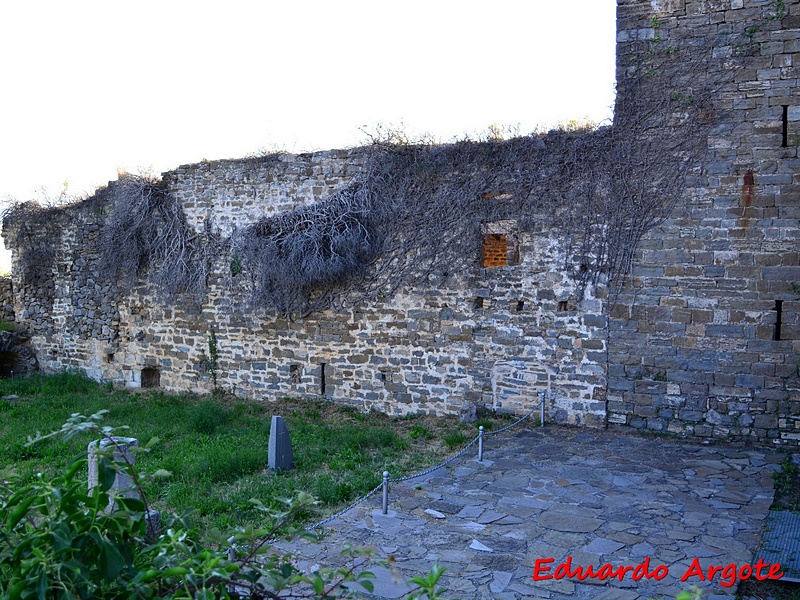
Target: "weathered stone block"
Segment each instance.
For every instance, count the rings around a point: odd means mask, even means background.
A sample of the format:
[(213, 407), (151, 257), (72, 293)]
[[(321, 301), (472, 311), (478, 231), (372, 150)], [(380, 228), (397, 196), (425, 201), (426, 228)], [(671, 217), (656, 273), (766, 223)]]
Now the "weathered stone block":
[(678, 415), (681, 420), (698, 422), (703, 420), (704, 414), (699, 410), (683, 409), (678, 411)]
[[(88, 445), (88, 487), (90, 491), (100, 484), (99, 461), (103, 458), (124, 465), (133, 465), (136, 453), (130, 450), (138, 446), (137, 438), (113, 437), (94, 441)], [(112, 493), (129, 498), (138, 498), (138, 492), (130, 473), (126, 471), (127, 467), (123, 467), (120, 472), (117, 472), (113, 483), (111, 487)]]
[(751, 375), (738, 375), (735, 379), (735, 387), (754, 388), (763, 388), (764, 386), (765, 380), (763, 376)]
[(776, 415), (755, 415), (754, 418), (753, 426), (757, 428), (767, 429), (774, 428), (778, 426), (778, 419)]

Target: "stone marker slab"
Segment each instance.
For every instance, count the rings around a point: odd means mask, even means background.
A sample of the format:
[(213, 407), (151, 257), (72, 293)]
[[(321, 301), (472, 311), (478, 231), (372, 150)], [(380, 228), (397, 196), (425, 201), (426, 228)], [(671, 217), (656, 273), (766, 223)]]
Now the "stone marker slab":
[(287, 426), (283, 417), (273, 415), (271, 423), (269, 443), (268, 465), (270, 470), (277, 471), (290, 470), (294, 468), (294, 462), (291, 441)]
[[(99, 476), (99, 459), (110, 451), (110, 447), (114, 447), (112, 456), (107, 457), (120, 464), (134, 464), (135, 454), (131, 449), (138, 446), (137, 438), (115, 437), (90, 442), (88, 446), (88, 488), (90, 492), (96, 487), (100, 485)], [(129, 473), (122, 469), (116, 473), (115, 479), (108, 493), (128, 498), (138, 498), (139, 496), (132, 478)], [(109, 511), (112, 507), (113, 501), (109, 506)]]
[[(117, 471), (114, 481), (109, 490), (111, 497), (105, 512), (115, 511), (116, 505), (113, 496), (136, 499), (140, 497), (132, 477), (122, 465), (128, 464), (134, 466), (136, 455), (134, 448), (138, 448), (138, 440), (134, 438), (111, 436), (113, 437), (90, 442), (88, 446), (88, 487), (90, 494), (94, 488), (100, 485), (99, 459), (113, 449), (113, 453), (109, 458), (120, 464), (121, 469)], [(157, 511), (151, 509), (146, 512), (146, 540), (155, 540), (161, 528), (160, 516)]]

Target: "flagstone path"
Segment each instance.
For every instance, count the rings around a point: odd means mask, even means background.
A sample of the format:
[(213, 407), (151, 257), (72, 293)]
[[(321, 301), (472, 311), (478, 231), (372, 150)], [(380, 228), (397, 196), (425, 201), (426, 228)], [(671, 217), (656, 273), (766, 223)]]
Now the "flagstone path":
[[(379, 493), (328, 525), (330, 534), (318, 543), (295, 542), (283, 546), (303, 557), (305, 565), (330, 565), (345, 543), (375, 547), (390, 558), (392, 568), (377, 567), (376, 590), (365, 598), (402, 598), (410, 588), (403, 582), (412, 576), (426, 575), (435, 562), (448, 568), (441, 581), (447, 588), (446, 598), (508, 600), (549, 598), (555, 600), (630, 600), (672, 597), (696, 584), (710, 600), (734, 597), (737, 585), (723, 586), (729, 579), (718, 572), (710, 583), (696, 573), (701, 569), (707, 575), (709, 565), (751, 564), (773, 497), (772, 472), (778, 468), (783, 456), (773, 451), (632, 434), (628, 432), (547, 427), (517, 430), (487, 439), (483, 463), (466, 456), (427, 476), (392, 486), (388, 515), (382, 515)], [(572, 570), (607, 564), (605, 578), (551, 577), (570, 556)], [(635, 570), (627, 570), (619, 580), (620, 567), (646, 564), (651, 576), (659, 565), (662, 579), (644, 578), (634, 581)], [(538, 560), (540, 580), (532, 579)]]

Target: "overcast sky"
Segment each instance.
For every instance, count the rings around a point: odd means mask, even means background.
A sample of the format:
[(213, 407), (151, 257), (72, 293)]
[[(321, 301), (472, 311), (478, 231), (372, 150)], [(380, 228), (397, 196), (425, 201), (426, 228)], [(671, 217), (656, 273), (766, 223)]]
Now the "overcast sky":
[(519, 126), (520, 132), (584, 117), (597, 121), (611, 118), (613, 102), (615, 0), (574, 0), (568, 4), (546, 0), (405, 0), (398, 2), (383, 0), (265, 0), (213, 2), (175, 0), (99, 1), (4, 2), (0, 7), (0, 199), (25, 200), (39, 196), (43, 187), (56, 196), (66, 180), (69, 193), (87, 193), (116, 176), (117, 169), (163, 171), (204, 159), (236, 158), (264, 150), (303, 151), (354, 146), (366, 141), (362, 128), (373, 132), (378, 124), (404, 125), (412, 134), (431, 133), (439, 142), (483, 131), (490, 125)]

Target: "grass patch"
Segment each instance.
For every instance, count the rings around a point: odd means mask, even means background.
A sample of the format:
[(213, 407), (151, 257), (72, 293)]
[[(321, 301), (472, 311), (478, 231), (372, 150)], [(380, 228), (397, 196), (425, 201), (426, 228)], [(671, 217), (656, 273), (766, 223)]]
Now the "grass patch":
[[(121, 390), (96, 383), (74, 372), (0, 381), (0, 396), (14, 394), (20, 397), (13, 402), (0, 401), (0, 467), (12, 468), (28, 479), (59, 474), (75, 455), (86, 451), (90, 437), (77, 437), (68, 443), (56, 437), (26, 448), (26, 438), (58, 429), (73, 412), (87, 415), (108, 409), (103, 425), (130, 427), (123, 435), (137, 438), (142, 446), (155, 436), (161, 440), (149, 453), (137, 457), (137, 468), (147, 474), (164, 468), (174, 475), (147, 483), (146, 491), (155, 508), (183, 513), (194, 507), (196, 523), (204, 528), (257, 524), (260, 516), (251, 507), (250, 498), (257, 498), (276, 510), (283, 507), (279, 500), (303, 490), (318, 497), (322, 503), (317, 513), (305, 515), (309, 522), (341, 508), (380, 483), (382, 470), (389, 470), (393, 477), (413, 474), (448, 457), (477, 435), (477, 424), (462, 424), (454, 417), (391, 418), (379, 413), (364, 414), (352, 408), (309, 399), (289, 399), (273, 403), (248, 401), (225, 395), (202, 397), (191, 394), (168, 394), (158, 391)], [(268, 471), (268, 440), (272, 414), (285, 417), (292, 438), (296, 469), (276, 474)], [(487, 428), (509, 424), (507, 415), (482, 418), (481, 423)]]
[(206, 399), (195, 406), (191, 411), (191, 424), (192, 430), (200, 434), (205, 434), (210, 435), (216, 432), (218, 428), (224, 427), (226, 417), (226, 413), (217, 401), (213, 399)]
[(3, 320), (5, 319), (0, 319), (0, 332), (5, 331), (14, 332), (18, 330), (20, 326), (15, 322), (9, 321)]
[[(787, 510), (800, 513), (800, 470), (797, 464), (792, 460), (791, 456), (787, 456), (781, 465), (780, 470), (773, 472), (773, 479), (775, 486), (775, 494), (771, 510)], [(773, 580), (757, 581), (753, 578), (743, 582), (739, 588), (737, 598), (741, 596), (748, 596), (773, 600), (800, 600), (800, 584)]]
[(452, 450), (457, 448), (465, 444), (467, 440), (467, 437), (463, 431), (449, 431), (444, 434), (443, 438), (444, 442), (448, 449)]
[(797, 464), (787, 457), (782, 464), (780, 470), (773, 473), (773, 478), (775, 486), (775, 496), (772, 508), (776, 510), (787, 510), (795, 512), (800, 512), (800, 470)]
[(428, 429), (423, 425), (415, 422), (412, 426), (409, 432), (409, 436), (413, 439), (428, 439), (432, 437), (432, 435)]

